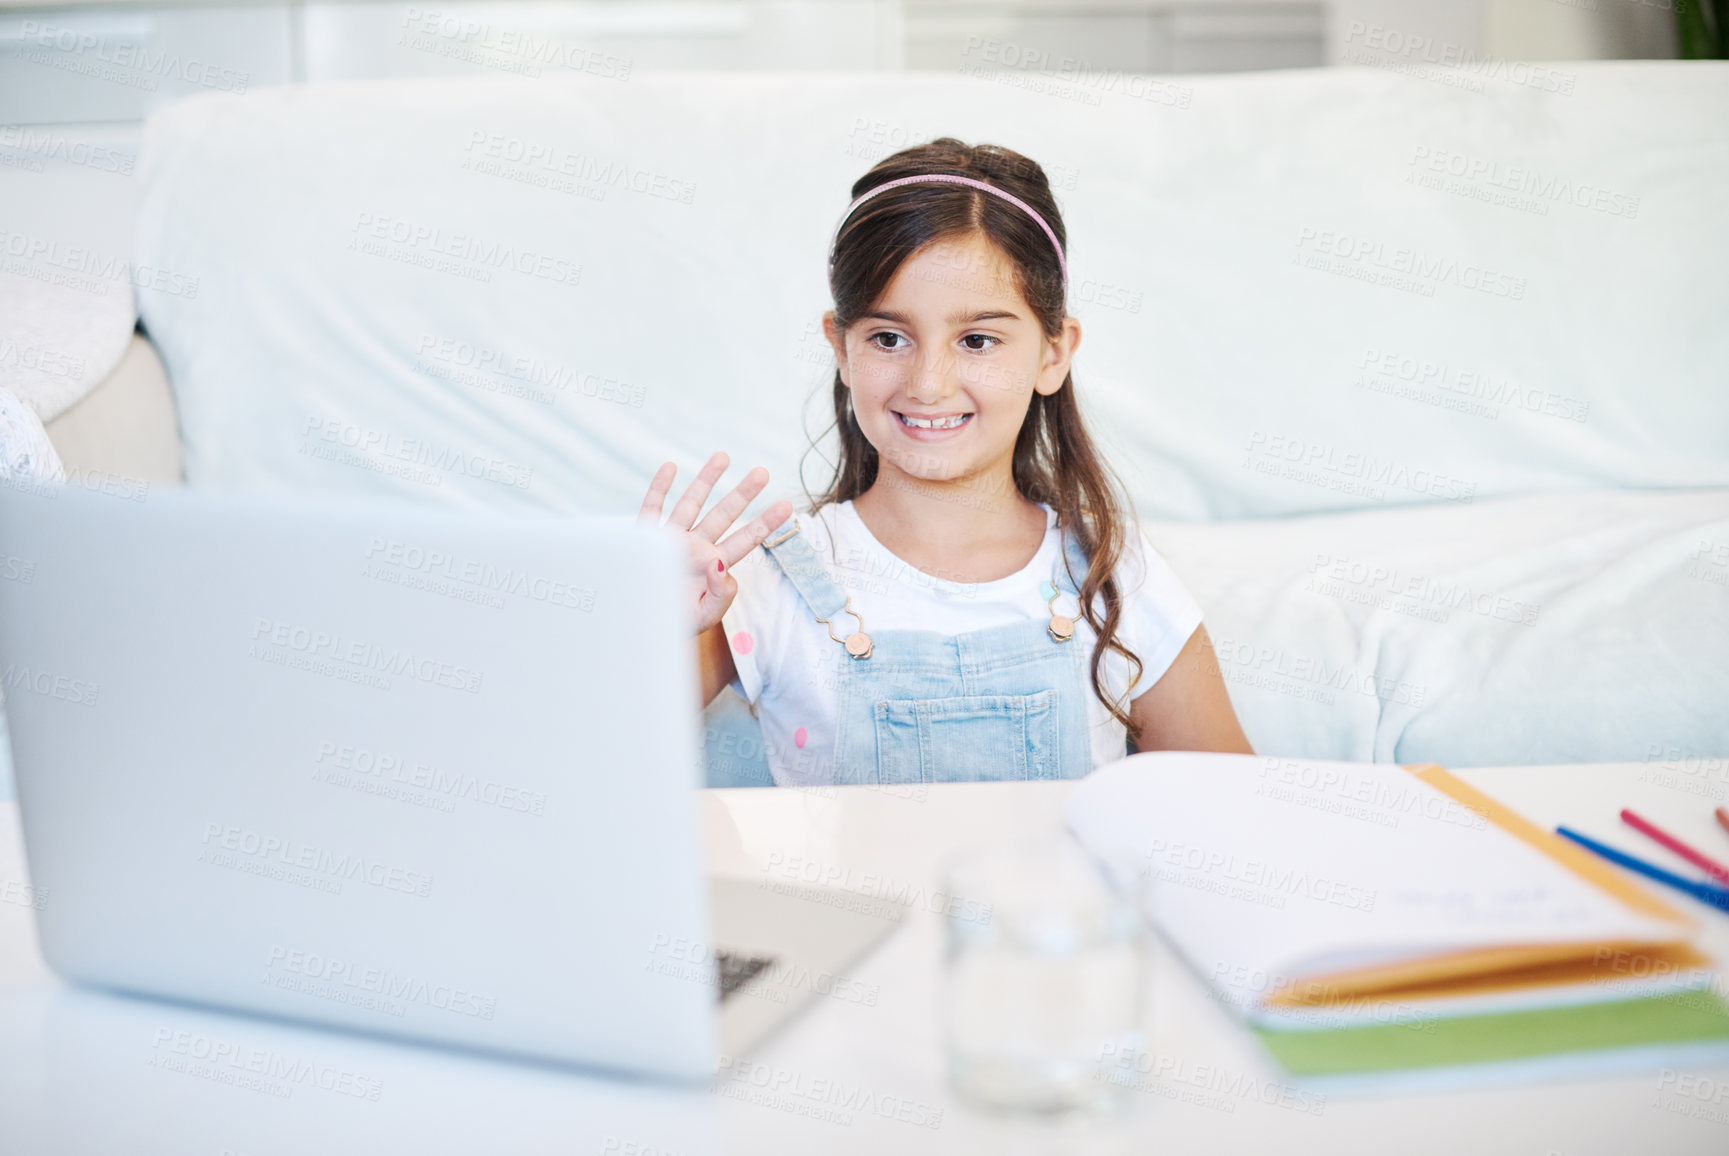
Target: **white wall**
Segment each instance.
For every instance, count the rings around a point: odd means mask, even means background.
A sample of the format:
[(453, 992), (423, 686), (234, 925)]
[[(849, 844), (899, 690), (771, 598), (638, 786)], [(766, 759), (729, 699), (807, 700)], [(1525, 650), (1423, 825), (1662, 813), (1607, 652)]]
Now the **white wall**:
[[(1319, 66), (1326, 63), (1327, 10), (1325, 0), (949, 0), (907, 0), (907, 68), (955, 71), (983, 64), (1040, 70), (1029, 58), (1042, 53), (1054, 72), (1066, 67), (1133, 72), (1205, 72)], [(1000, 49), (985, 60), (985, 46), (994, 41)]]
[[(459, 0), (413, 3), (366, 0), (231, 0), (169, 7), (148, 1), (0, 0), (0, 125), (137, 121), (164, 101), (205, 89), (236, 91), (282, 83), (433, 74), (543, 75), (570, 66), (620, 73), (664, 69), (836, 70), (1013, 68), (1197, 72), (1350, 64), (1390, 67), (1460, 58), (1534, 60), (1674, 56), (1673, 0)], [(524, 43), (566, 49), (556, 62)]]

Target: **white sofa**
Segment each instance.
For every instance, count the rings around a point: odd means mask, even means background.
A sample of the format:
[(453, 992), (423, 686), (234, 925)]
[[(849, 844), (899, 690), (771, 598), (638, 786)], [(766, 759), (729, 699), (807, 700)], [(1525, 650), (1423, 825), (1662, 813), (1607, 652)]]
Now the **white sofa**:
[[(394, 494), (414, 501), (631, 513), (659, 460), (690, 472), (714, 448), (773, 472), (770, 499), (827, 481), (819, 445), (832, 362), (819, 335), (825, 244), (854, 178), (901, 144), (944, 134), (1011, 146), (1046, 164), (1065, 214), (1083, 342), (1075, 377), (1085, 408), (1160, 547), (1202, 603), (1238, 713), (1261, 752), (1466, 765), (1657, 758), (1695, 776), (1729, 750), (1729, 220), (1720, 203), (1729, 181), (1729, 64), (1552, 65), (1545, 71), (1411, 75), (1368, 69), (1066, 83), (1032, 76), (641, 74), (626, 82), (451, 80), (344, 85), (193, 98), (160, 111), (146, 126), (136, 261), (183, 279), (138, 291), (140, 317), (171, 382), (180, 443), (138, 452), (157, 466), (183, 453), (186, 483), (210, 488)], [(749, 715), (729, 691), (708, 712), (711, 782), (766, 782)], [(107, 397), (149, 398), (148, 372), (107, 384), (49, 428), (79, 466), (101, 469)]]

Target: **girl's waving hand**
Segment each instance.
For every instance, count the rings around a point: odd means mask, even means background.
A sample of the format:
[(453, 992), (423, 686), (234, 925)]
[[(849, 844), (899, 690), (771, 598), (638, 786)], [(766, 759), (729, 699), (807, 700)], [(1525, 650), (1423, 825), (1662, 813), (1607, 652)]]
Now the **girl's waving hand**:
[[(729, 464), (728, 454), (718, 451), (711, 456), (674, 506), (663, 528), (678, 535), (684, 542), (690, 562), (690, 583), (693, 633), (699, 637), (717, 625), (737, 594), (737, 582), (729, 572), (734, 565), (765, 539), (769, 531), (792, 515), (792, 504), (784, 499), (772, 505), (759, 516), (722, 538), (749, 503), (762, 492), (770, 477), (761, 465), (749, 471), (741, 482), (698, 521), (712, 488)], [(652, 479), (638, 517), (639, 524), (659, 528), (663, 504), (676, 475), (676, 464), (670, 461), (662, 464)]]

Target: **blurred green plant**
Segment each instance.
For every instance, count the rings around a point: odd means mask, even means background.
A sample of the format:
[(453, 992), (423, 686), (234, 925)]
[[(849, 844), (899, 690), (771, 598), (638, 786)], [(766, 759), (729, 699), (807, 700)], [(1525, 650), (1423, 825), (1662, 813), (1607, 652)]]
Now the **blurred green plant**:
[(1675, 0), (1675, 6), (1680, 54), (1682, 59), (1729, 59), (1729, 0)]

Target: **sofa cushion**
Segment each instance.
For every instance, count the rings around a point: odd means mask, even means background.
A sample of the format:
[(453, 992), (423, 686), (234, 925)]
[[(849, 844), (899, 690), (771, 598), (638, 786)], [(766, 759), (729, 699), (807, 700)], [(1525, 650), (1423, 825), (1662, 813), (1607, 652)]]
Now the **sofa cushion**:
[(1729, 517), (1729, 490), (1675, 493), (1596, 492), (1246, 523), (1149, 525), (1154, 543), (1200, 600), (1230, 694), (1252, 744), (1264, 753), (1344, 760), (1426, 762), (1465, 766), (1652, 760), (1695, 766), (1729, 754)]
[[(189, 483), (229, 487), (388, 492), (450, 503), (631, 510), (661, 459), (692, 467), (717, 447), (774, 473), (769, 499), (798, 489), (800, 459), (822, 427), (832, 364), (820, 333), (826, 243), (854, 178), (902, 143), (944, 133), (1012, 146), (1048, 166), (1070, 230), (1075, 314), (1085, 322), (1076, 386), (1143, 513), (1177, 520), (1274, 516), (1590, 487), (1729, 485), (1729, 330), (1728, 217), (1716, 208), (1729, 168), (1720, 110), (1729, 100), (1729, 64), (1581, 63), (1451, 85), (1365, 68), (1029, 87), (980, 76), (675, 74), (534, 81), (477, 78), (323, 86), (191, 98), (155, 114), (145, 129), (139, 263), (199, 279), (198, 295), (144, 294), (142, 313), (177, 390)], [(805, 462), (813, 488), (826, 480), (815, 452)]]

